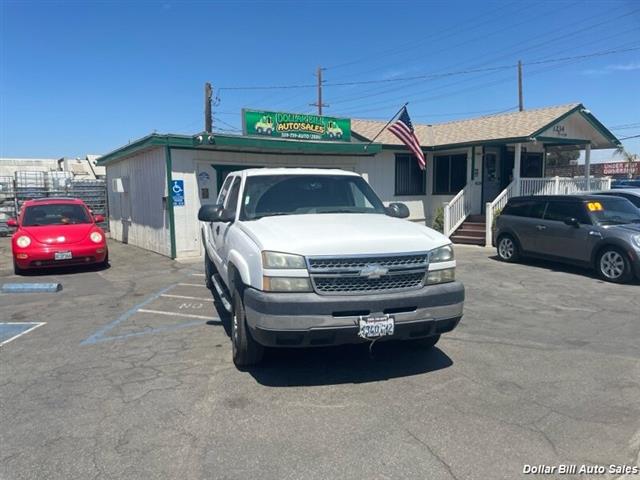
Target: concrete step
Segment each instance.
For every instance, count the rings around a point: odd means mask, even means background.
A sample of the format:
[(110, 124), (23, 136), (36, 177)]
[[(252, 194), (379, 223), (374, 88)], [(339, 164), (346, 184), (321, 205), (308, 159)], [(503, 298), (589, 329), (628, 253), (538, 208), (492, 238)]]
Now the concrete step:
[(481, 246), (485, 245), (485, 238), (476, 237), (459, 235), (454, 235), (450, 237), (452, 242), (455, 244), (482, 245)]

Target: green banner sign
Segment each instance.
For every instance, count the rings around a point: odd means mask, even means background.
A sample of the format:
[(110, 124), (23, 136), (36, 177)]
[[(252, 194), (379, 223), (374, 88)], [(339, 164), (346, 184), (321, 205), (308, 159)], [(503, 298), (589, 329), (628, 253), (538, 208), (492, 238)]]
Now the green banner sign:
[(338, 118), (314, 115), (265, 111), (243, 110), (243, 131), (245, 135), (258, 135), (277, 138), (283, 138), (303, 140), (344, 141), (348, 143), (351, 139), (351, 124), (350, 119)]

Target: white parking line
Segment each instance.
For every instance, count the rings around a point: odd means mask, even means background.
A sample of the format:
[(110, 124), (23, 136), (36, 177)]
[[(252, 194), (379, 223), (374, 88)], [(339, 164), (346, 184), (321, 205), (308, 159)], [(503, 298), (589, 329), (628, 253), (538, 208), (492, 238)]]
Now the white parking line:
[(14, 325), (21, 325), (30, 324), (34, 325), (34, 326), (0, 343), (0, 347), (18, 338), (23, 335), (24, 335), (41, 326), (46, 324), (46, 322), (3, 322), (3, 324)]
[(206, 285), (197, 284), (185, 283), (179, 283), (176, 285), (185, 286), (189, 286), (198, 287), (207, 288)]
[(140, 309), (136, 312), (143, 313), (149, 313), (163, 315), (172, 316), (176, 316), (201, 319), (209, 320), (216, 319), (216, 317), (190, 314), (182, 313), (177, 313), (144, 309)]
[(203, 301), (211, 301), (214, 299), (212, 298), (208, 298), (189, 296), (180, 295), (168, 294), (162, 294), (161, 297), (177, 298), (182, 299), (200, 300)]

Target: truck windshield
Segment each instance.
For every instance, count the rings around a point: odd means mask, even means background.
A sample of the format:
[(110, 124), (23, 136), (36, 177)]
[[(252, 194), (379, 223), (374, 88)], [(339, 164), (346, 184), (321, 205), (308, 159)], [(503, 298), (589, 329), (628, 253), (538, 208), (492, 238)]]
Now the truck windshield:
[[(627, 200), (622, 198), (606, 197), (602, 196), (597, 202), (587, 202), (587, 206), (595, 220), (601, 225), (619, 225), (635, 223), (640, 223), (640, 210)], [(595, 204), (590, 209), (589, 206), (590, 204)]]
[(84, 207), (78, 204), (64, 203), (32, 206), (25, 209), (22, 225), (26, 227), (31, 226), (60, 225), (93, 223)]
[(247, 177), (242, 202), (241, 220), (252, 220), (268, 216), (306, 214), (339, 213), (373, 213), (384, 214), (384, 206), (369, 185), (360, 176), (334, 175), (259, 175)]

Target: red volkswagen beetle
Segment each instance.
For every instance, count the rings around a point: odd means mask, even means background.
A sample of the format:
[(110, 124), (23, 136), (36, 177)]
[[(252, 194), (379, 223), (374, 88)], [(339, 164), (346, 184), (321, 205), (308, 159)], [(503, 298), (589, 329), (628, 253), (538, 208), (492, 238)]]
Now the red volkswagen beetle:
[(84, 202), (78, 199), (56, 198), (44, 198), (27, 201), (23, 204), (18, 219), (8, 219), (7, 226), (17, 228), (12, 237), (12, 249), (15, 273), (19, 274), (28, 269), (85, 264), (98, 264), (106, 266), (108, 262), (108, 251), (104, 231), (96, 224), (104, 221), (104, 217), (100, 215), (93, 216)]

